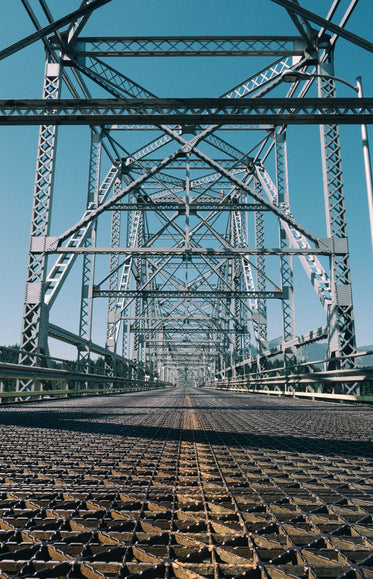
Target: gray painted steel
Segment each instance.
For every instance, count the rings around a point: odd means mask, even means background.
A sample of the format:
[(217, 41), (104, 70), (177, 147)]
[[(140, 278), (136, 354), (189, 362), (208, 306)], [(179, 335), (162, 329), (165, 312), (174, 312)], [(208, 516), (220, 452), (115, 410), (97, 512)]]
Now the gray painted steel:
[[(42, 28), (29, 2), (23, 4), (38, 31), (0, 53), (0, 59), (41, 39), (47, 52), (43, 99), (30, 99), (28, 94), (12, 100), (0, 100), (0, 125), (40, 125), (20, 359), (20, 364), (32, 366), (37, 356), (48, 356), (48, 335), (76, 344), (79, 358), (88, 372), (91, 353), (104, 355), (107, 376), (113, 380), (127, 357), (133, 361), (132, 377), (140, 379), (147, 373), (160, 379), (196, 382), (217, 377), (233, 377), (245, 366), (264, 373), (269, 356), (268, 337), (272, 322), (269, 300), (281, 300), (283, 336), (276, 352), (283, 356), (287, 373), (294, 366), (299, 346), (327, 337), (334, 370), (354, 367), (355, 339), (352, 294), (338, 124), (373, 123), (373, 98), (336, 98), (333, 58), (339, 36), (371, 52), (372, 43), (344, 29), (358, 1), (351, 2), (338, 26), (332, 22), (336, 10), (331, 9), (326, 19), (286, 0), (272, 0), (284, 7), (298, 30), (298, 36), (257, 36), (83, 37), (88, 18), (99, 18), (99, 7), (111, 0), (96, 0), (55, 22), (47, 0), (41, 2), (50, 25)], [(118, 63), (124, 58), (172, 57), (228, 57), (239, 68), (246, 57), (265, 58), (260, 68), (248, 77), (243, 69), (241, 82), (213, 98), (161, 98), (123, 73)], [(287, 170), (286, 125), (321, 124), (327, 238), (321, 238), (292, 213), (292, 192)], [(91, 125), (91, 143), (83, 214), (62, 231), (51, 231), (57, 125)], [(307, 331), (297, 338), (294, 299), (298, 289), (292, 261), (298, 258), (325, 313), (325, 322), (321, 329)], [(79, 333), (53, 327), (48, 320), (65, 284), (69, 284), (79, 260), (83, 261), (81, 289), (77, 302), (80, 308)], [(91, 342), (96, 322), (94, 302), (98, 297), (107, 299), (106, 331), (102, 347)], [(307, 96), (313, 79), (305, 78), (286, 85), (283, 75), (290, 72), (314, 74), (317, 69), (319, 81), (318, 97)], [(33, 382), (20, 376), (19, 391), (31, 391)], [(343, 391), (358, 393), (359, 385), (351, 383)], [(329, 255), (329, 267), (319, 260)], [(159, 133), (149, 140), (148, 129)], [(130, 130), (139, 133), (133, 142)]]

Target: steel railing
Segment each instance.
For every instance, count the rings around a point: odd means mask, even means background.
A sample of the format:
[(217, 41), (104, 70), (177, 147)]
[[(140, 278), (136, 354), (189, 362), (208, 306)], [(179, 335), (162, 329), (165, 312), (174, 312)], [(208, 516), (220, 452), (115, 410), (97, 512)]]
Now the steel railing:
[[(371, 366), (323, 371), (314, 368), (318, 364), (326, 365), (329, 360), (320, 360), (301, 364), (291, 369), (287, 369), (283, 366), (262, 371), (203, 383), (203, 387), (240, 391), (267, 395), (303, 397), (313, 399), (324, 399), (373, 404), (373, 367)], [(373, 352), (363, 352), (354, 357), (370, 356)]]
[[(160, 381), (156, 378), (147, 376), (142, 380), (123, 375), (104, 375), (104, 368), (91, 363), (88, 367), (86, 363), (71, 361), (59, 358), (54, 358), (42, 355), (35, 355), (35, 365), (31, 366), (8, 362), (0, 362), (0, 402), (19, 401), (38, 398), (70, 397), (103, 394), (113, 394), (123, 392), (155, 389), (171, 386), (168, 382)], [(16, 386), (16, 380), (32, 380), (32, 390), (17, 391)], [(20, 349), (0, 347), (1, 356), (8, 354), (18, 355)], [(47, 367), (53, 365), (58, 367)]]

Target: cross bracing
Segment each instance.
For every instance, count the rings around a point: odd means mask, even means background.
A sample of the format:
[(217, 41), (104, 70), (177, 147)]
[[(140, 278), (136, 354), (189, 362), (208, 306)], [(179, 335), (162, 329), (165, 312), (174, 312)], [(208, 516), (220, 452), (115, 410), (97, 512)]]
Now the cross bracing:
[[(146, 36), (96, 36), (87, 31), (107, 5), (119, 4), (119, 0), (84, 2), (62, 18), (53, 17), (53, 6), (46, 0), (40, 0), (38, 7), (22, 2), (37, 31), (0, 52), (2, 59), (42, 40), (47, 53), (43, 98), (0, 99), (0, 125), (40, 125), (40, 131), (22, 338), (22, 364), (32, 363), (33, 353), (48, 354), (48, 335), (77, 345), (80, 360), (88, 361), (92, 350), (92, 328), (95, 323), (95, 304), (107, 300), (106, 332), (101, 333), (108, 375), (115, 374), (115, 360), (132, 360), (137, 368), (150, 368), (163, 375), (165, 364), (177, 375), (178, 355), (199, 368), (208, 366), (218, 373), (230, 364), (233, 373), (244, 363), (264, 368), (271, 351), (268, 340), (274, 301), (282, 304), (282, 341), (279, 350), (289, 368), (297, 362), (297, 347), (326, 337), (335, 366), (353, 367), (356, 343), (338, 124), (373, 123), (373, 98), (337, 96), (333, 60), (339, 36), (366, 51), (371, 51), (371, 42), (347, 30), (348, 21), (359, 2), (333, 1), (326, 18), (287, 0), (266, 0), (269, 11), (274, 3), (282, 5), (293, 31), (278, 35), (194, 35)], [(326, 232), (292, 212), (292, 185), (288, 175), (287, 125), (322, 125), (321, 151), (323, 162)], [(199, 57), (216, 61), (223, 57), (243, 71), (239, 80), (216, 95), (170, 96), (166, 83), (159, 83), (158, 89), (132, 78), (131, 58), (143, 62), (172, 57), (187, 61)], [(89, 166), (88, 192), (78, 192), (86, 200), (85, 211), (64, 228), (52, 227), (52, 208), (57, 126), (90, 125), (91, 143), (82, 162)], [(298, 282), (292, 267), (297, 259), (308, 278), (324, 319), (322, 329), (297, 334), (297, 311), (294, 305)], [(79, 333), (56, 331), (52, 310), (72, 277), (72, 272), (82, 266)], [(284, 73), (299, 72), (304, 77), (287, 84)], [(317, 75), (320, 89), (315, 96), (312, 85)], [(31, 389), (31, 382), (20, 382), (19, 389)], [(343, 11), (342, 19), (335, 24), (335, 14)]]
[(104, 57), (109, 55), (118, 57), (141, 56), (153, 57), (158, 56), (267, 56), (291, 55), (303, 56), (305, 45), (304, 39), (300, 36), (266, 37), (243, 36), (231, 37), (216, 37), (157, 37), (113, 38), (107, 39), (82, 37), (72, 45), (72, 52), (74, 56), (97, 56)]

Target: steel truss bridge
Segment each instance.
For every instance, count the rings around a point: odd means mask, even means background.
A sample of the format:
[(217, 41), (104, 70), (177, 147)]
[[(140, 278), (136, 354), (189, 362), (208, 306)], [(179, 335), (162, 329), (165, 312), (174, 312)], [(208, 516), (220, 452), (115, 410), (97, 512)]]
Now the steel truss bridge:
[[(3, 376), (16, 376), (19, 397), (28, 397), (42, 380), (78, 380), (89, 388), (96, 382), (89, 367), (92, 353), (105, 357), (104, 379), (113, 390), (122, 377), (134, 381), (191, 383), (223, 381), (252, 373), (270, 389), (269, 359), (281, 358), (286, 376), (295, 374), (300, 346), (326, 339), (328, 351), (323, 371), (337, 375), (341, 395), (360, 395), (361, 375), (355, 370), (356, 344), (339, 129), (340, 124), (370, 124), (373, 118), (373, 99), (359, 92), (348, 98), (337, 97), (336, 86), (341, 79), (333, 67), (339, 38), (372, 53), (373, 43), (349, 31), (347, 25), (360, 0), (334, 0), (325, 19), (301, 6), (296, 0), (266, 0), (269, 10), (273, 4), (283, 6), (297, 33), (292, 36), (210, 36), (130, 37), (84, 36), (87, 24), (98, 23), (106, 5), (120, 0), (84, 0), (73, 12), (55, 20), (51, 1), (22, 2), (36, 31), (0, 52), (0, 59), (6, 59), (36, 42), (44, 43), (46, 58), (42, 99), (20, 98), (0, 100), (0, 125), (40, 125), (20, 353), (18, 367), (2, 369)], [(159, 95), (126, 75), (126, 60), (174, 58), (227, 58), (243, 75), (240, 83), (211, 98), (169, 97), (167, 86), (160, 87)], [(322, 166), (325, 201), (326, 236), (320, 237), (292, 213), (287, 154), (287, 125), (320, 125)], [(89, 125), (90, 149), (82, 152), (82, 165), (88, 165), (87, 190), (76, 193), (85, 199), (84, 213), (63, 232), (51, 227), (58, 125)], [(293, 270), (293, 260), (298, 259), (324, 311), (324, 325), (297, 336), (294, 297), (298, 282)], [(74, 293), (81, 306), (78, 333), (53, 324), (53, 309), (63, 287), (72, 283), (73, 271), (81, 268), (81, 291)], [(48, 337), (76, 346), (79, 369), (68, 375), (50, 367)], [(101, 345), (91, 340), (95, 319), (94, 301), (107, 300), (106, 329)], [(280, 304), (282, 324), (281, 344), (271, 348), (268, 337), (272, 322), (270, 300)], [(242, 64), (254, 57), (258, 68), (248, 76)], [(44, 366), (43, 375), (36, 381), (31, 369)], [(336, 14), (343, 11), (342, 19), (336, 23)], [(311, 94), (317, 84), (317, 97)]]

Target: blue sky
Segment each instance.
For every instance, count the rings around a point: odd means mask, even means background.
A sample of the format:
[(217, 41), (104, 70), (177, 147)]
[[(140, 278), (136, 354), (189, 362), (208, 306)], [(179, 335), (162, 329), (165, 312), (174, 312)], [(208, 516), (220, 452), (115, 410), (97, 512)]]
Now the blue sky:
[[(140, 0), (135, 3), (122, 0), (115, 0), (100, 9), (87, 25), (84, 35), (239, 35), (298, 34), (285, 10), (267, 0), (256, 1), (248, 0), (189, 0)], [(0, 226), (0, 269), (2, 276), (0, 291), (0, 344), (7, 345), (19, 342), (29, 235), (38, 129), (34, 127), (1, 127), (0, 158), (1, 221)], [(373, 344), (373, 316), (371, 302), (373, 279), (373, 260), (370, 238), (359, 126), (341, 128), (346, 200), (349, 229), (353, 291), (358, 345)], [(252, 58), (234, 65), (226, 59), (209, 60), (201, 58), (181, 63), (179, 58), (137, 63), (130, 59), (125, 64), (127, 74), (160, 96), (217, 96), (243, 79), (241, 66), (247, 66), (247, 76), (263, 65)], [(318, 127), (288, 127), (290, 194), (293, 214), (316, 234), (325, 235), (321, 170)], [(87, 127), (61, 127), (60, 134), (52, 232), (60, 233), (79, 217), (85, 206), (89, 133)], [(41, 97), (44, 62), (42, 42), (39, 42), (0, 62), (1, 78), (1, 98), (37, 98)], [(336, 75), (354, 83), (356, 76), (362, 75), (366, 97), (373, 95), (372, 54), (339, 39), (336, 50)], [(2, 16), (0, 24), (2, 48), (33, 32), (34, 28), (19, 0), (2, 0)], [(301, 333), (322, 324), (322, 315), (314, 304), (312, 293), (299, 271), (299, 291), (302, 301), (309, 296), (310, 308), (297, 309), (297, 332)], [(72, 275), (70, 285), (63, 290), (52, 321), (76, 330), (76, 311), (67, 306), (79, 285), (79, 269)], [(371, 40), (372, 0), (361, 0), (346, 28)], [(80, 2), (71, 0), (60, 2), (50, 0), (49, 5), (54, 17), (58, 18), (79, 6)], [(302, 0), (303, 6), (325, 16), (331, 1), (321, 0)], [(340, 84), (338, 96), (353, 96), (352, 91)], [(104, 327), (97, 327), (94, 338), (102, 344)], [(98, 311), (98, 320), (105, 320), (103, 309)], [(135, 138), (131, 136), (130, 148), (136, 149)], [(277, 337), (275, 326), (271, 337)], [(373, 134), (369, 128), (372, 147)]]

